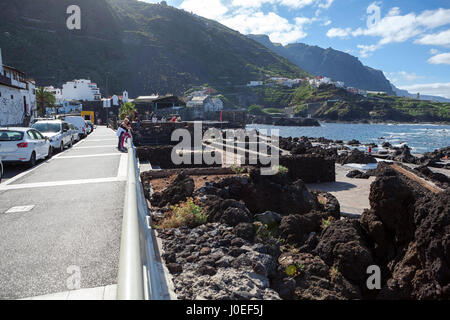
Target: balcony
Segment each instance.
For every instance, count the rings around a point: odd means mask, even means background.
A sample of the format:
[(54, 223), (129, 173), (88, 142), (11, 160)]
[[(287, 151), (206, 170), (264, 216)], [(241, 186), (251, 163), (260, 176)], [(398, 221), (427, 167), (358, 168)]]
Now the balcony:
[(5, 76), (0, 74), (0, 84), (9, 85), (9, 86), (12, 85), (11, 79)]

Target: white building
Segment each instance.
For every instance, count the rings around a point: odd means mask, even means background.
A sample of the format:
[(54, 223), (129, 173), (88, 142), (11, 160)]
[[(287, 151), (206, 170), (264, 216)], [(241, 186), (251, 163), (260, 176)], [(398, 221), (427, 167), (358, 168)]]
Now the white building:
[(223, 110), (223, 101), (221, 99), (217, 98), (214, 98), (212, 99), (213, 103), (213, 109), (211, 110), (204, 110), (207, 111), (219, 111)]
[(219, 98), (213, 98), (210, 96), (197, 96), (192, 98), (193, 99), (188, 102), (187, 103), (187, 107), (190, 108), (199, 108), (203, 109), (204, 112), (214, 112), (223, 110), (223, 101)]
[(64, 84), (62, 88), (62, 100), (71, 100), (90, 101), (101, 100), (100, 90), (97, 86), (97, 84), (91, 82), (90, 80), (81, 79), (77, 80), (70, 81)]
[(110, 99), (102, 98), (103, 108), (111, 108), (113, 100), (112, 102), (112, 99)]
[(187, 107), (192, 108), (203, 108), (204, 111), (209, 111), (214, 110), (214, 103), (211, 97), (212, 96), (197, 96), (192, 98), (193, 99), (188, 102), (187, 103)]
[(20, 125), (27, 124), (25, 120), (29, 120), (35, 115), (37, 107), (36, 102), (36, 95), (35, 82), (26, 78), (26, 74), (14, 68), (3, 64), (1, 49), (0, 50), (0, 126), (13, 125)]
[(55, 97), (55, 104), (62, 104), (64, 100), (62, 94), (62, 89), (56, 88), (52, 87), (54, 86), (50, 86), (48, 87), (44, 87), (44, 91), (46, 91), (52, 93)]
[(326, 85), (333, 84), (331, 78), (319, 76), (314, 79), (309, 80), (309, 83), (312, 88), (318, 88), (322, 85)]
[(119, 106), (121, 100), (124, 104), (125, 103), (129, 102), (128, 92), (126, 91), (124, 91), (122, 96), (113, 95), (113, 96), (109, 98), (112, 100), (111, 103), (112, 106)]
[(345, 88), (345, 83), (341, 81), (337, 81), (333, 84), (338, 88)]

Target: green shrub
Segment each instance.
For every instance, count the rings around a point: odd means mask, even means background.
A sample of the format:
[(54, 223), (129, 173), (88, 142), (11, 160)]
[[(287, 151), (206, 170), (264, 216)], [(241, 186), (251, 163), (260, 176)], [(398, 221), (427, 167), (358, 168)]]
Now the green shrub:
[(274, 170), (279, 174), (283, 175), (287, 175), (289, 173), (289, 169), (286, 167), (280, 165), (275, 167), (274, 166)]
[(186, 202), (171, 207), (172, 212), (163, 221), (160, 226), (165, 229), (185, 227), (194, 228), (201, 225), (205, 224), (207, 221), (207, 216), (203, 208), (197, 205), (192, 198), (188, 198)]
[(246, 169), (244, 167), (236, 166), (237, 165), (233, 166), (232, 165), (231, 170), (236, 174), (242, 174), (246, 172)]
[(339, 277), (340, 277), (341, 273), (340, 273), (338, 268), (336, 267), (332, 267), (330, 270), (330, 277), (333, 282)]
[(333, 223), (334, 219), (333, 217), (328, 217), (328, 219), (322, 219), (321, 227), (324, 231), (326, 229)]

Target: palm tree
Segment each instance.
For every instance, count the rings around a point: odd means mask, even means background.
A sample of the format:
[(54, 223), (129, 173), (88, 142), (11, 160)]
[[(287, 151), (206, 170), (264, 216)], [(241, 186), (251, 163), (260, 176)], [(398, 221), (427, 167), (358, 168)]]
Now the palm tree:
[(50, 92), (46, 91), (45, 91), (43, 87), (39, 87), (36, 92), (36, 98), (38, 106), (39, 115), (42, 116), (46, 115), (45, 108), (47, 107), (51, 107), (55, 105), (56, 100), (54, 94)]
[(133, 103), (129, 102), (125, 103), (124, 103), (120, 109), (119, 114), (119, 116), (121, 120), (126, 119), (124, 118), (128, 116), (131, 120), (134, 120), (136, 111), (137, 111), (135, 106)]

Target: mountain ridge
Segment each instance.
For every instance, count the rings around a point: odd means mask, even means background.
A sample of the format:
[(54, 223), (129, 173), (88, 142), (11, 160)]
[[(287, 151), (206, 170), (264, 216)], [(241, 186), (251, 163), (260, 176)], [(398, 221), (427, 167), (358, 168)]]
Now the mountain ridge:
[[(266, 75), (294, 77), (301, 77), (308, 74), (284, 58), (241, 34), (218, 23), (163, 4), (151, 4), (134, 0), (22, 0), (18, 2), (0, 2), (0, 41), (5, 63), (12, 65), (25, 72), (42, 86), (51, 85), (57, 86), (77, 78), (89, 78), (98, 84), (103, 94), (110, 95), (127, 89), (132, 96), (160, 93), (181, 94), (192, 86), (205, 84), (220, 85), (246, 84), (249, 80), (262, 80)], [(81, 9), (81, 30), (68, 30), (66, 26), (66, 8), (71, 5), (78, 5)]]
[(316, 76), (320, 75), (329, 77), (337, 81), (343, 81), (346, 85), (372, 91), (383, 91), (390, 94), (394, 93), (390, 83), (386, 78), (382, 71), (363, 65), (358, 58), (346, 53), (331, 48), (325, 49), (317, 46), (313, 46), (302, 43), (295, 43), (284, 46), (276, 43), (272, 43), (270, 39), (267, 35), (257, 35), (251, 34), (247, 36), (279, 54), (306, 71)]

